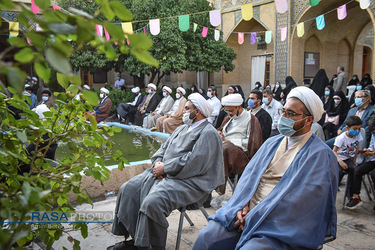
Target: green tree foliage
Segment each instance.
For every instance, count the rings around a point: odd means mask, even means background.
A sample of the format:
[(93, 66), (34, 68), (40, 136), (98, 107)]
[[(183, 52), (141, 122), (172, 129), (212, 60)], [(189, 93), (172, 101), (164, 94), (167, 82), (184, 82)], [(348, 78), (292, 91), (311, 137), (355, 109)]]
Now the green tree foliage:
[[(139, 60), (157, 67), (158, 63), (148, 52), (152, 45), (151, 40), (145, 35), (128, 35), (132, 42), (131, 48), (122, 44), (124, 36), (121, 28), (108, 22), (116, 17), (124, 21), (132, 20), (132, 16), (122, 4), (116, 1), (95, 0), (99, 7), (92, 15), (72, 8), (68, 9), (73, 15), (64, 11), (53, 11), (49, 0), (34, 0), (40, 8), (40, 15), (34, 15), (29, 8), (23, 5), (19, 17), (20, 22), (28, 31), (20, 35), (9, 39), (10, 46), (0, 53), (0, 75), (4, 77), (10, 86), (6, 89), (0, 80), (0, 221), (1, 225), (0, 236), (0, 249), (10, 249), (17, 246), (21, 247), (36, 235), (50, 247), (62, 234), (64, 229), (60, 227), (40, 227), (36, 230), (32, 230), (36, 226), (31, 223), (18, 223), (30, 220), (30, 211), (75, 211), (68, 201), (68, 192), (76, 194), (76, 202), (81, 203), (85, 200), (92, 204), (88, 193), (81, 188), (80, 182), (83, 174), (93, 177), (101, 182), (109, 178), (109, 170), (105, 167), (103, 156), (112, 151), (112, 145), (107, 137), (119, 132), (118, 128), (104, 127), (98, 130), (95, 118), (88, 114), (88, 121), (83, 115), (99, 103), (96, 92), (83, 91), (81, 97), (86, 103), (70, 99), (79, 92), (78, 86), (82, 84), (80, 78), (72, 73), (72, 67), (69, 61), (70, 56), (82, 50), (93, 50), (111, 60), (116, 60), (118, 56), (112, 43), (119, 42), (118, 51), (134, 55)], [(66, 92), (55, 92), (57, 106), (44, 113), (45, 119), (40, 119), (38, 115), (30, 110), (26, 102), (30, 102), (29, 97), (22, 95), (26, 74), (22, 69), (33, 66), (38, 76), (47, 83), (52, 76), (50, 67), (56, 71), (57, 81)], [(56, 143), (67, 143), (71, 153), (67, 155), (56, 164), (52, 165), (51, 160), (46, 158), (47, 150)], [(95, 24), (105, 25), (112, 38), (109, 42), (96, 35)], [(0, 10), (12, 10), (15, 6), (11, 0), (0, 0)], [(83, 237), (87, 237), (87, 223), (76, 223), (73, 229), (80, 229)], [(113, 158), (119, 162), (119, 170), (126, 162), (119, 152), (113, 152)], [(13, 110), (20, 110), (25, 119), (16, 119)], [(43, 30), (38, 32), (32, 29), (31, 23), (38, 23)], [(79, 240), (72, 239), (74, 249), (79, 249)], [(33, 151), (27, 153), (26, 148), (30, 144), (36, 145)], [(14, 61), (7, 60), (14, 51)], [(25, 166), (30, 168), (30, 171), (20, 172)], [(8, 90), (13, 94), (12, 98), (5, 94)], [(26, 37), (30, 40), (32, 46), (28, 44)], [(104, 152), (99, 154), (94, 152)]]

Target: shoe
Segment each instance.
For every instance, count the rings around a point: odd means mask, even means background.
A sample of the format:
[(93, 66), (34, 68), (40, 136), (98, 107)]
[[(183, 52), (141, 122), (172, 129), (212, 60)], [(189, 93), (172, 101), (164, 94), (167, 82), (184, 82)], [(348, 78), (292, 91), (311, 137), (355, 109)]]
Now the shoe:
[(362, 205), (363, 203), (360, 198), (360, 197), (358, 198), (352, 197), (348, 203), (346, 204), (346, 208), (350, 209), (354, 209)]
[(132, 240), (128, 241), (125, 241), (117, 243), (114, 245), (107, 247), (107, 250), (137, 250), (137, 248), (138, 247), (134, 246), (134, 241)]

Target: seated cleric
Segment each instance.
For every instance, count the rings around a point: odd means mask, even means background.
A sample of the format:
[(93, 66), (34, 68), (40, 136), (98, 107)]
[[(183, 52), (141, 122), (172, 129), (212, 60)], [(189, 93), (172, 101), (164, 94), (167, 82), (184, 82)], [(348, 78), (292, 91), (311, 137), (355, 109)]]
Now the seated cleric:
[(118, 235), (131, 236), (133, 240), (117, 243), (113, 249), (124, 249), (133, 243), (139, 249), (165, 249), (166, 244), (168, 223), (166, 217), (175, 209), (186, 206), (206, 198), (216, 187), (224, 183), (224, 173), (222, 149), (222, 142), (218, 133), (215, 129), (207, 120), (212, 112), (212, 107), (198, 92), (189, 96), (185, 108), (183, 119), (185, 124), (178, 127), (169, 138), (151, 158), (152, 168), (146, 170), (141, 174), (134, 177), (121, 186), (116, 202), (115, 217), (112, 229), (113, 234)]
[(231, 199), (211, 217), (208, 225), (202, 229), (194, 245), (194, 250), (212, 249), (320, 249), (324, 243), (335, 239), (336, 235), (337, 217), (335, 203), (338, 184), (338, 169), (336, 157), (327, 145), (310, 131), (312, 122), (320, 119), (323, 113), (323, 105), (318, 96), (310, 89), (306, 87), (297, 87), (290, 92), (278, 123), (278, 128), (281, 134), (268, 139), (250, 161), (242, 175)]

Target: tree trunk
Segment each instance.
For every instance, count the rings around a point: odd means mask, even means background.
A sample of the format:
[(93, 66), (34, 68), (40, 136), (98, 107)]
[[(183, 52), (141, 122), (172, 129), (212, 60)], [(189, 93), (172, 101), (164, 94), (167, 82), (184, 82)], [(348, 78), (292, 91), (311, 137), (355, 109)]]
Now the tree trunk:
[(160, 77), (160, 74), (158, 74), (157, 85), (158, 87), (159, 85), (161, 80), (165, 75), (164, 71)]
[(139, 86), (137, 87), (143, 88), (145, 87), (144, 80), (145, 76), (144, 74), (140, 74), (140, 76), (136, 75), (133, 75), (134, 82), (134, 86)]
[(158, 70), (154, 70), (150, 72), (152, 73), (151, 74), (150, 83), (153, 83), (155, 79), (158, 72)]

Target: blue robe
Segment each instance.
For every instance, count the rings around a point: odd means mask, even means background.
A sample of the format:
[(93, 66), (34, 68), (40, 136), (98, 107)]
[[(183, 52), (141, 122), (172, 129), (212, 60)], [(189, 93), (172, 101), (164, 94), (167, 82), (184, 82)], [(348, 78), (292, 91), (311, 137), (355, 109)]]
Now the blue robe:
[[(316, 136), (312, 135), (297, 155), (279, 182), (269, 195), (249, 212), (245, 220), (245, 227), (235, 248), (240, 249), (244, 244), (257, 248), (271, 247), (275, 249), (299, 249), (304, 248), (317, 249), (322, 247), (323, 243), (333, 240), (336, 236), (337, 217), (335, 203), (338, 186), (338, 171), (337, 160), (332, 150)], [(236, 220), (236, 214), (252, 197), (257, 188), (257, 184), (272, 159), (284, 136), (278, 135), (266, 141), (248, 164), (240, 180), (232, 197), (225, 206), (217, 211), (210, 219), (218, 222), (228, 230), (238, 230), (233, 227)]]

